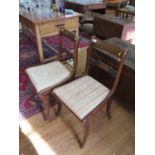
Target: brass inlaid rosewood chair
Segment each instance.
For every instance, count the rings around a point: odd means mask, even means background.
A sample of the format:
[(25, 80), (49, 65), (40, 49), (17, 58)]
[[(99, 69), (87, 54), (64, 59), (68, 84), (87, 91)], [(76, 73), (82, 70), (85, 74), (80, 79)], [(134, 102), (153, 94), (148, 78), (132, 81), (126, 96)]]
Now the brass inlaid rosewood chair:
[[(33, 67), (27, 68), (26, 71), (38, 95), (43, 102), (45, 106), (44, 115), (45, 119), (49, 119), (50, 105), (50, 94), (51, 90), (57, 86), (58, 86), (73, 79), (76, 72), (77, 65), (78, 47), (80, 38), (75, 35), (74, 33), (67, 30), (63, 28), (61, 28), (60, 31), (60, 46), (56, 60), (51, 62)], [(62, 39), (63, 37), (67, 37), (73, 44), (73, 52), (72, 50), (73, 58), (73, 68), (74, 69), (70, 70), (61, 62), (62, 53), (65, 52), (71, 52), (70, 49), (68, 49), (64, 48)]]
[[(90, 76), (89, 75), (85, 75), (81, 77), (80, 77), (75, 80), (64, 85), (54, 89), (52, 94), (56, 97), (59, 102), (59, 111), (61, 108), (62, 103), (82, 122), (84, 129), (84, 136), (82, 140), (81, 142), (80, 140), (80, 147), (83, 147), (86, 141), (88, 134), (88, 122), (91, 116), (97, 112), (97, 111), (105, 106), (106, 108), (107, 115), (110, 119), (111, 117), (110, 110), (112, 99), (119, 81), (122, 70), (123, 65), (126, 53), (126, 50), (121, 49), (110, 45), (109, 44), (94, 37), (92, 37), (89, 50), (90, 54), (92, 52), (91, 51), (95, 50), (103, 52), (107, 57), (111, 57), (112, 56), (117, 63), (115, 70), (114, 68), (113, 77), (115, 74), (115, 79), (112, 88), (110, 89), (105, 86)], [(104, 64), (110, 65), (107, 60)], [(111, 67), (110, 70), (112, 69)], [(58, 113), (59, 114), (60, 110)]]

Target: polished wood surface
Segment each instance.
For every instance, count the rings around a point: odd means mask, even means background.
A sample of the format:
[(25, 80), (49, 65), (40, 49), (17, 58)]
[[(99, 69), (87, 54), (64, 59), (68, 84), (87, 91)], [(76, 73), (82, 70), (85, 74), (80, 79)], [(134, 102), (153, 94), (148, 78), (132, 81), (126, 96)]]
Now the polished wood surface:
[(20, 12), (19, 16), (20, 18), (24, 18), (24, 17), (28, 20), (32, 22), (34, 24), (43, 24), (48, 23), (52, 21), (56, 21), (65, 20), (69, 18), (73, 18), (78, 16), (78, 17), (82, 15), (76, 12), (71, 13), (73, 14), (60, 14), (52, 16), (53, 15), (49, 16), (46, 16), (48, 17), (34, 15), (30, 13), (24, 12)]
[(65, 0), (65, 2), (69, 2), (83, 5), (87, 5), (96, 4), (100, 4), (106, 1), (104, 0)]
[[(134, 131), (135, 133), (134, 126), (135, 128), (134, 121), (134, 114), (127, 109), (122, 107), (118, 100), (114, 100), (112, 104), (112, 119), (109, 121), (105, 115), (105, 111), (99, 112), (90, 122), (90, 126), (89, 137), (85, 146), (83, 149), (80, 149), (74, 136), (72, 132), (74, 129), (78, 133), (78, 137), (82, 135), (82, 127), (78, 120), (64, 107), (62, 107), (61, 117), (57, 118), (51, 113), (52, 118), (53, 118), (51, 122), (45, 122), (43, 121), (41, 113), (39, 113), (27, 119), (20, 122), (20, 142), (19, 149), (20, 155), (24, 154), (25, 155), (37, 155), (35, 154), (44, 155), (103, 155), (134, 155), (135, 144), (134, 139)], [(65, 123), (68, 122), (69, 126)]]
[(131, 20), (120, 17), (109, 15), (106, 14), (106, 15), (95, 14), (94, 19), (94, 24), (93, 31), (95, 35), (103, 39), (107, 39), (113, 37), (117, 37), (121, 39), (132, 43), (134, 40), (135, 26), (135, 22)]
[(120, 4), (128, 1), (129, 0), (107, 0), (107, 4)]
[(20, 12), (19, 19), (22, 25), (31, 30), (35, 34), (37, 42), (39, 58), (40, 58), (40, 62), (43, 63), (55, 59), (52, 57), (45, 59), (44, 57), (42, 45), (42, 37), (44, 37), (54, 35), (59, 33), (59, 28), (62, 27), (63, 27), (72, 31), (75, 31), (77, 36), (79, 32), (78, 23), (79, 25), (79, 18), (81, 15), (81, 14), (74, 12), (73, 14), (67, 15), (62, 14), (58, 16), (52, 17), (54, 16), (48, 16), (47, 18), (43, 17), (39, 17), (31, 14), (30, 13)]
[(85, 13), (85, 11), (98, 11), (102, 13), (105, 13), (106, 6), (106, 2), (105, 0), (101, 1), (103, 0), (65, 0), (65, 8), (69, 9), (73, 9), (73, 10), (81, 13)]

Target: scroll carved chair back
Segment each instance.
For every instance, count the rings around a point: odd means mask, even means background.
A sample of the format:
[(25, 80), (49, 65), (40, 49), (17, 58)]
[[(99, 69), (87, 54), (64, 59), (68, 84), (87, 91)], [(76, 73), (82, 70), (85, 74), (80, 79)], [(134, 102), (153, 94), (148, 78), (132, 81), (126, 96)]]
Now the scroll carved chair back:
[[(118, 47), (108, 44), (102, 40), (93, 36), (91, 40), (90, 51), (90, 53), (93, 53), (93, 49), (94, 50), (99, 54), (98, 52), (102, 52), (102, 53), (105, 57), (103, 61), (105, 67), (102, 68), (104, 69), (111, 74), (114, 78), (114, 80), (111, 91), (112, 95), (114, 93), (118, 84), (121, 74), (127, 51), (125, 49), (121, 49)], [(109, 59), (113, 59), (113, 60), (111, 65), (111, 61), (109, 61)], [(115, 66), (115, 67), (112, 66), (116, 65)]]
[[(37, 65), (39, 66), (30, 67), (26, 69), (26, 73), (27, 73), (36, 91), (38, 97), (43, 101), (45, 109), (43, 113), (43, 115), (46, 120), (49, 119), (50, 108), (50, 104), (51, 92), (54, 88), (70, 81), (74, 78), (76, 72), (78, 60), (77, 58), (78, 54), (78, 47), (80, 39), (80, 37), (78, 37), (72, 32), (64, 28), (60, 28), (59, 32), (60, 36), (60, 42), (59, 47), (60, 47), (55, 61), (52, 61), (45, 64)], [(71, 49), (64, 48), (63, 46), (64, 42), (63, 37), (65, 37), (67, 38), (72, 42), (73, 46), (72, 52), (73, 56), (73, 68), (71, 71), (67, 69), (65, 65), (61, 62), (62, 53), (65, 52), (68, 54), (72, 53), (71, 52)]]
[[(80, 37), (75, 35), (73, 32), (69, 31), (68, 30), (64, 28), (60, 28), (59, 33), (59, 43), (60, 41), (59, 47), (59, 51), (57, 59), (60, 61), (62, 60), (62, 55), (63, 53), (67, 54), (72, 55), (73, 63), (73, 68), (72, 75), (75, 76), (76, 71), (78, 63), (78, 48), (79, 42), (81, 38)], [(68, 49), (64, 47), (63, 46), (63, 37), (65, 37), (70, 40), (73, 45), (73, 49), (71, 50), (72, 49)]]
[[(81, 141), (78, 137), (79, 144), (80, 142), (80, 147), (83, 147), (87, 139), (88, 133), (89, 131), (88, 122), (91, 116), (92, 116), (101, 109), (101, 108), (106, 107), (107, 116), (111, 119), (111, 115), (110, 111), (112, 99), (114, 93), (118, 84), (123, 66), (126, 54), (126, 50), (124, 50), (114, 46), (112, 46), (106, 42), (95, 37), (92, 37), (91, 41), (90, 42), (89, 52), (91, 52), (91, 55), (94, 51), (98, 51), (101, 52), (107, 56), (107, 57), (111, 57), (118, 62), (115, 68), (115, 70), (117, 70), (116, 74), (114, 74), (115, 78), (112, 88), (110, 89), (105, 86), (90, 76), (89, 75), (85, 75), (78, 78), (68, 83), (54, 89), (52, 93), (54, 95), (58, 102), (58, 107), (59, 107), (57, 112), (59, 116), (61, 109), (63, 103), (83, 124), (84, 130), (84, 135), (82, 140)], [(106, 59), (104, 63), (110, 64)]]

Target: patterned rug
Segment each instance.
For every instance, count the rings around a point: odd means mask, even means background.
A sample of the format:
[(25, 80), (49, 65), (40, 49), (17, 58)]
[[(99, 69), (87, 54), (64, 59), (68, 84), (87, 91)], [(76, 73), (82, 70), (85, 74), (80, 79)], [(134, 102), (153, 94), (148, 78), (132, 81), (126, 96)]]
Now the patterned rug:
[[(25, 69), (28, 67), (37, 65), (38, 63), (39, 65), (39, 59), (37, 51), (37, 47), (35, 42), (35, 37), (30, 34), (31, 33), (26, 32), (24, 33), (20, 33), (19, 36), (19, 87), (20, 85), (19, 92), (19, 104), (20, 120), (25, 119), (39, 112), (40, 112), (40, 106), (42, 106), (43, 105), (41, 100), (36, 99), (34, 95), (34, 89), (28, 77), (25, 73)], [(44, 38), (44, 41), (54, 48), (58, 49), (58, 44), (59, 44), (58, 40), (58, 36), (56, 35), (57, 36), (47, 37), (49, 38)], [(44, 55), (46, 58), (56, 54), (55, 52), (51, 51), (52, 50), (45, 45), (43, 45), (44, 53)], [(84, 47), (88, 45), (88, 41), (86, 38), (82, 38), (82, 39), (80, 42), (79, 47)], [(72, 43), (71, 45), (70, 41), (65, 38), (63, 38), (64, 40), (64, 45), (62, 46), (67, 46), (67, 48), (72, 48)], [(64, 59), (66, 58), (64, 55)]]

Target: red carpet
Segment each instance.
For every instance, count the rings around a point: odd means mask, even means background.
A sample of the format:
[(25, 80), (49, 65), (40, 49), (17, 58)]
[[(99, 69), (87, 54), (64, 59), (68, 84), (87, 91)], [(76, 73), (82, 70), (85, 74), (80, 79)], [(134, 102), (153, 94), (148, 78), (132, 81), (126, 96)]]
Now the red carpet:
[[(40, 112), (40, 106), (42, 106), (42, 101), (38, 100), (34, 97), (34, 89), (32, 85), (24, 71), (25, 71), (26, 68), (32, 66), (39, 64), (39, 60), (38, 56), (37, 49), (35, 42), (35, 38), (29, 33), (26, 35), (22, 33), (20, 33), (19, 36), (20, 39), (19, 42), (19, 82), (20, 86), (19, 91), (19, 102), (20, 120), (23, 119), (24, 119), (34, 115), (35, 114), (39, 112)], [(53, 36), (51, 37), (45, 38), (45, 40), (48, 44), (57, 49), (58, 47), (59, 42), (58, 41), (58, 36)], [(44, 45), (43, 48), (45, 57), (48, 57), (52, 55), (55, 55), (55, 53), (48, 48), (48, 47)], [(79, 47), (84, 47), (88, 45), (88, 40), (83, 38), (80, 43)], [(70, 48), (72, 48), (72, 46), (69, 40), (64, 39), (64, 46), (66, 46)]]

